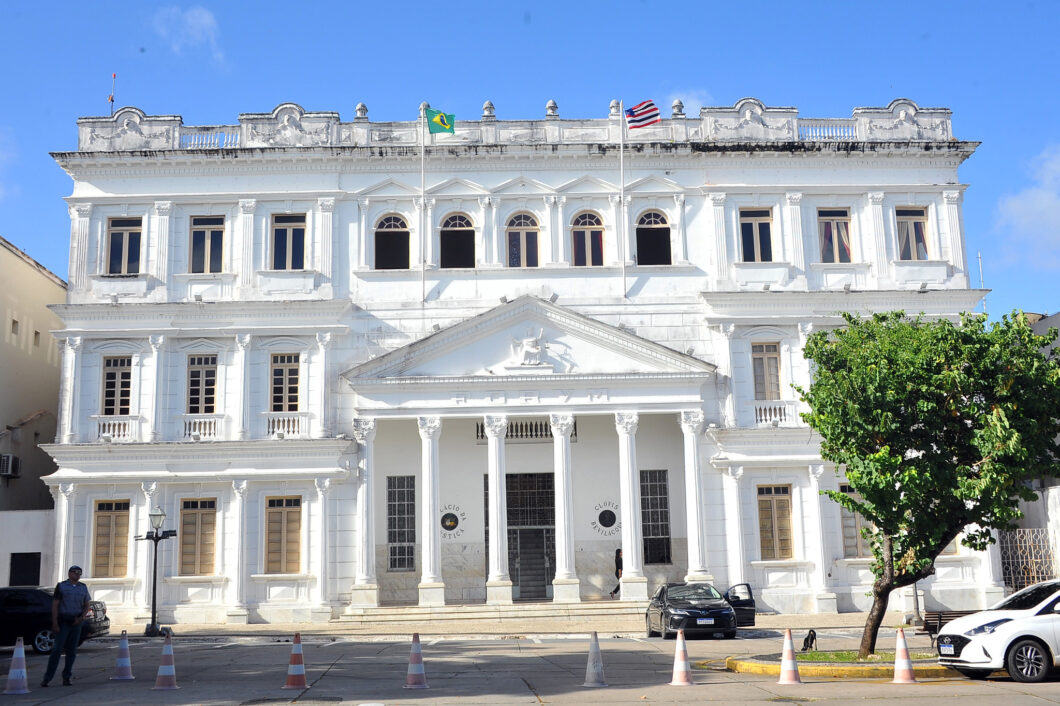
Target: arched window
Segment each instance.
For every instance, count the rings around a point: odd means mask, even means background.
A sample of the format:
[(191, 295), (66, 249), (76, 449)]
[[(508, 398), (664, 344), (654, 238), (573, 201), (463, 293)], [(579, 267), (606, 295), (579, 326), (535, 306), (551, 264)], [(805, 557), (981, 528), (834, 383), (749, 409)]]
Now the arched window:
[(508, 263), (509, 267), (538, 267), (538, 238), (539, 230), (537, 220), (527, 214), (518, 214), (509, 220), (506, 231), (507, 235)]
[(594, 213), (588, 212), (577, 215), (572, 224), (573, 265), (578, 266), (603, 266), (603, 224), (599, 216)]
[(672, 265), (671, 252), (670, 229), (665, 216), (657, 211), (650, 211), (639, 217), (636, 229), (636, 245), (637, 261), (638, 265)]
[(379, 270), (398, 269), (410, 269), (409, 229), (405, 220), (398, 216), (391, 215), (383, 218), (377, 224), (375, 231), (375, 269)]
[(439, 264), (441, 268), (475, 268), (475, 234), (472, 222), (465, 215), (457, 214), (446, 218), (442, 225), (440, 233), (440, 259)]

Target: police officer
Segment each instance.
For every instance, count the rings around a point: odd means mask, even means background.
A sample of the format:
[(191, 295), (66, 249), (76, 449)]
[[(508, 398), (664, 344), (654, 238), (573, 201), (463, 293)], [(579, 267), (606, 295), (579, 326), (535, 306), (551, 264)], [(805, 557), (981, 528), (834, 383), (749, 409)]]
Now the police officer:
[(79, 581), (83, 570), (75, 564), (68, 569), (68, 579), (57, 584), (53, 595), (52, 608), (52, 629), (55, 634), (55, 642), (50, 654), (47, 669), (40, 686), (46, 687), (54, 675), (62, 652), (65, 648), (66, 656), (62, 677), (64, 686), (71, 686), (72, 670), (80, 640), (83, 621), (89, 609), (90, 597), (87, 587)]

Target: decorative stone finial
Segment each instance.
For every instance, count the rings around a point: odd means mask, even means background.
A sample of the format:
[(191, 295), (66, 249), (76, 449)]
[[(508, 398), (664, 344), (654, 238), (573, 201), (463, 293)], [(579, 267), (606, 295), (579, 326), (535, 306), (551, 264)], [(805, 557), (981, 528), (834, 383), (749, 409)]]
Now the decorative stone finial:
[(675, 99), (672, 104), (672, 118), (681, 118), (685, 117), (684, 110), (684, 105), (680, 99)]
[(486, 100), (483, 104), (482, 109), (482, 120), (495, 120), (495, 109), (494, 104), (490, 100)]
[(426, 117), (426, 110), (430, 108), (430, 104), (425, 101), (419, 105), (420, 113), (420, 117)]
[(550, 99), (546, 105), (546, 118), (558, 118), (558, 106), (555, 101)]
[(360, 102), (355, 106), (356, 120), (367, 120), (367, 115), (368, 111), (367, 107), (364, 102)]
[(620, 105), (620, 101), (616, 99), (610, 102), (609, 111), (609, 117), (614, 118), (619, 117)]

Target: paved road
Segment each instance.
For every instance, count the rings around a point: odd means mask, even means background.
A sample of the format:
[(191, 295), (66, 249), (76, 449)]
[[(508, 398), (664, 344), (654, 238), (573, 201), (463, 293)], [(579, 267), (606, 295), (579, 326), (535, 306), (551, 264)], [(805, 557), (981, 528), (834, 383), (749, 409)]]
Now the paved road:
[[(408, 635), (381, 637), (306, 636), (303, 654), (310, 688), (304, 692), (283, 691), (291, 647), (287, 637), (178, 637), (174, 642), (178, 691), (152, 691), (162, 642), (134, 637), (131, 647), (135, 682), (111, 682), (118, 645), (115, 639), (87, 642), (78, 657), (73, 687), (38, 687), (47, 658), (28, 655), (31, 695), (0, 697), (0, 703), (116, 704), (268, 704), (272, 703), (423, 704), (644, 704), (720, 702), (728, 704), (813, 703), (832, 705), (900, 699), (902, 703), (946, 706), (971, 703), (1016, 705), (1060, 703), (1060, 679), (1037, 685), (1022, 685), (1006, 679), (978, 683), (961, 678), (934, 680), (910, 686), (893, 685), (884, 680), (813, 680), (801, 686), (777, 686), (774, 678), (726, 672), (721, 668), (725, 655), (777, 653), (781, 645), (779, 633), (769, 630), (743, 631), (739, 640), (694, 639), (687, 642), (691, 660), (708, 662), (708, 669), (696, 670), (694, 687), (670, 687), (675, 643), (656, 638), (600, 636), (607, 689), (583, 689), (589, 643), (584, 635), (498, 639), (425, 639), (422, 646), (429, 690), (403, 690), (409, 654)], [(822, 649), (853, 648), (860, 631), (838, 628), (818, 634)], [(890, 646), (893, 631), (883, 631), (881, 645)], [(912, 647), (926, 647), (926, 638), (916, 638)], [(8, 662), (10, 649), (0, 655)]]

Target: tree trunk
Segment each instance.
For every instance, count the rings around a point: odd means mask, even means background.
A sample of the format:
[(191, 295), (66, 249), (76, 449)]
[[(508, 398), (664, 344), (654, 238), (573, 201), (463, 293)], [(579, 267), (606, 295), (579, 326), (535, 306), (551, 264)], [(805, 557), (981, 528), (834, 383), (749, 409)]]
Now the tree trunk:
[(874, 600), (868, 615), (859, 649), (858, 659), (864, 659), (874, 653), (879, 629), (881, 625), (885, 615), (891, 588), (889, 584), (883, 585), (878, 582), (874, 587)]

